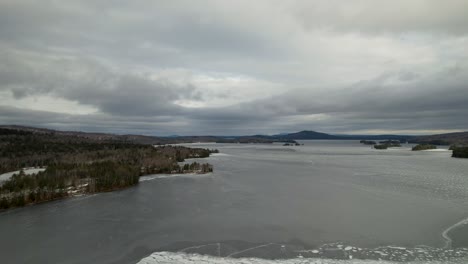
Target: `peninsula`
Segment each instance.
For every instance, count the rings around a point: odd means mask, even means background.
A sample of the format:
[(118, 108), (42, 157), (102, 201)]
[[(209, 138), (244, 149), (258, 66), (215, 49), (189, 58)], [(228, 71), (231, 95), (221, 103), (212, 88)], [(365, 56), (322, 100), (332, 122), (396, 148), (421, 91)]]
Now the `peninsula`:
[[(205, 158), (217, 150), (166, 145), (156, 146), (115, 139), (88, 137), (50, 133), (37, 133), (33, 131), (29, 131), (10, 129), (0, 129), (0, 174), (5, 175), (0, 183), (0, 210), (53, 200), (76, 195), (117, 190), (138, 184), (140, 176), (151, 174), (198, 173), (208, 173), (214, 171), (209, 163), (202, 164), (195, 162), (180, 165), (179, 163), (191, 158)], [(27, 175), (22, 168), (37, 168), (34, 174)], [(5, 174), (13, 171), (19, 171), (11, 175)]]

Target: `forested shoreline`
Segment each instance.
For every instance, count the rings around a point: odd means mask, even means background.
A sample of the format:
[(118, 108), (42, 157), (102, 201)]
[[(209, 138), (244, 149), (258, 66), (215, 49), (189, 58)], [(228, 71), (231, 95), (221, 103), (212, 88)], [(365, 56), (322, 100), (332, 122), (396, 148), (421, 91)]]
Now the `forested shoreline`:
[[(21, 171), (0, 184), (0, 210), (53, 200), (74, 195), (109, 191), (121, 189), (138, 184), (140, 176), (151, 174), (166, 173), (204, 173), (213, 172), (211, 164), (202, 164), (195, 162), (181, 165), (178, 163), (191, 158), (204, 158), (217, 151), (199, 148), (189, 148), (181, 146), (156, 146), (117, 141), (105, 140), (101, 141), (69, 136), (59, 136), (51, 134), (37, 134), (20, 131), (0, 129), (0, 174), (12, 171)], [(26, 167), (42, 167), (46, 169), (33, 175), (26, 175), (21, 169)]]
[(428, 150), (437, 149), (437, 146), (436, 145), (426, 144), (419, 144), (415, 146), (412, 149), (412, 151), (417, 151)]
[(468, 146), (453, 146), (449, 149), (453, 150), (453, 152), (452, 157), (459, 158), (468, 158)]

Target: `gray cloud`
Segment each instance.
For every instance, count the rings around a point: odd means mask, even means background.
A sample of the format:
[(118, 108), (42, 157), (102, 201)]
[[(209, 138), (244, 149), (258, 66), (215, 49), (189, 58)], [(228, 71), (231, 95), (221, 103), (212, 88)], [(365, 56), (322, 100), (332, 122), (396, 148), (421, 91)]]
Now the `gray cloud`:
[[(30, 96), (47, 95), (58, 97), (96, 107), (104, 113), (119, 115), (127, 115), (131, 116), (142, 115), (158, 115), (177, 114), (182, 109), (173, 102), (179, 99), (198, 99), (199, 96), (191, 85), (177, 85), (168, 80), (160, 79), (155, 81), (148, 76), (140, 74), (125, 73), (114, 71), (95, 61), (76, 58), (58, 59), (45, 57), (36, 55), (30, 56), (14, 52), (2, 52), (0, 56), (4, 63), (0, 70), (0, 77), (3, 81), (2, 90), (10, 92), (17, 99)], [(28, 64), (28, 60), (35, 61)]]
[(386, 1), (382, 0), (372, 1), (361, 0), (355, 1), (345, 1), (334, 0), (330, 1), (296, 1), (297, 5), (293, 5), (294, 13), (307, 29), (322, 28), (343, 31), (351, 31), (365, 33), (387, 33), (422, 32), (431, 32), (443, 34), (461, 34), (466, 35), (468, 32), (468, 19), (464, 12), (468, 7), (468, 2), (461, 0), (437, 1), (413, 0), (415, 1)]
[[(228, 1), (121, 1), (110, 3), (106, 1), (26, 1), (1, 1), (0, 6), (0, 122), (45, 126), (62, 129), (76, 129), (125, 133), (164, 134), (239, 134), (272, 133), (308, 129), (335, 133), (367, 131), (406, 131), (467, 130), (468, 68), (468, 20), (464, 11), (468, 8), (466, 1), (346, 1)], [(70, 108), (78, 108), (79, 115)]]

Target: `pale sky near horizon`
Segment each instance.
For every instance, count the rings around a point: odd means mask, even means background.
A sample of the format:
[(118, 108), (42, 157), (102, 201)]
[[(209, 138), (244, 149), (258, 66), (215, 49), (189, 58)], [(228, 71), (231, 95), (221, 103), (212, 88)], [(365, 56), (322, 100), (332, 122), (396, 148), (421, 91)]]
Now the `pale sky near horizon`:
[(330, 133), (365, 134), (429, 134), (468, 130), (468, 1), (456, 0), (394, 0), (309, 1), (295, 0), (218, 1), (212, 0), (182, 1), (119, 0), (67, 1), (0, 0), (0, 124), (14, 124), (46, 127), (56, 129), (156, 135), (226, 135), (271, 134), (304, 130), (313, 130)]

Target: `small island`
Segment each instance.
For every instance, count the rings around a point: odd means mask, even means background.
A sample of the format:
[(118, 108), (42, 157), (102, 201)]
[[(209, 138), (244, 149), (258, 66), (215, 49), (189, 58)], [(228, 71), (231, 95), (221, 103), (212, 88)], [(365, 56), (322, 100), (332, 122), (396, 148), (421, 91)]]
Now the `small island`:
[(412, 151), (419, 151), (426, 150), (437, 149), (437, 146), (430, 144), (419, 144), (415, 146), (412, 149)]
[(384, 144), (376, 144), (375, 146), (374, 144), (374, 149), (384, 150), (388, 148), (388, 145)]
[(401, 147), (401, 145), (400, 141), (396, 140), (387, 140), (385, 141), (380, 141), (379, 144), (374, 145), (375, 150), (376, 149), (383, 150), (390, 148), (388, 147)]
[(293, 140), (288, 140), (283, 142), (286, 142), (282, 145), (285, 146), (300, 146), (300, 145), (297, 141)]
[(376, 145), (377, 143), (378, 142), (367, 140), (361, 140), (360, 143), (366, 145)]
[[(180, 146), (156, 146), (145, 144), (137, 144), (130, 142), (118, 140), (103, 140), (72, 136), (49, 134), (41, 134), (0, 130), (0, 174), (16, 171), (18, 172), (0, 181), (0, 210), (23, 206), (78, 195), (118, 190), (138, 184), (140, 176), (152, 174), (208, 173), (213, 171), (213, 167), (207, 163), (203, 164), (196, 162), (179, 164), (187, 159), (196, 158), (205, 158), (219, 151), (200, 148), (191, 148)], [(35, 173), (28, 175), (23, 168), (37, 168)]]

